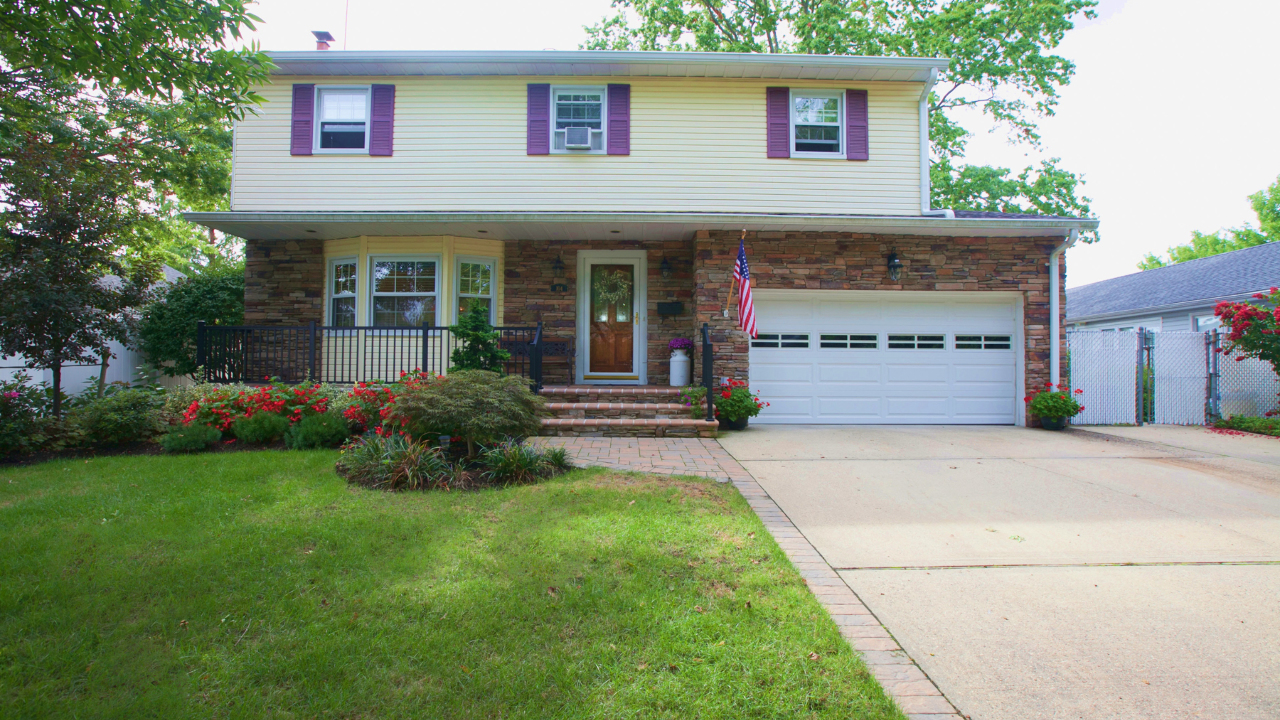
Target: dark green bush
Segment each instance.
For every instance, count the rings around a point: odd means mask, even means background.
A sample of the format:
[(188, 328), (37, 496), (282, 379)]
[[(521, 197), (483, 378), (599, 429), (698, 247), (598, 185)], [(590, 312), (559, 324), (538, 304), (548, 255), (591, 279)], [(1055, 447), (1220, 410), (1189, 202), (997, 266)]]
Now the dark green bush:
[(285, 437), (287, 446), (291, 449), (327, 448), (339, 447), (350, 435), (347, 419), (338, 412), (332, 411), (308, 415), (290, 428)]
[(468, 444), (468, 454), (474, 457), (476, 445), (489, 445), (511, 439), (519, 440), (538, 433), (541, 427), (541, 417), (545, 412), (543, 400), (532, 392), (526, 379), (514, 376), (504, 377), (488, 371), (468, 370), (452, 372), (446, 376), (429, 380), (407, 388), (387, 407), (388, 414), (383, 427), (406, 431), (414, 438), (433, 438), (443, 435), (463, 438)]
[(352, 482), (376, 489), (406, 490), (460, 488), (465, 477), (448, 462), (439, 450), (401, 435), (382, 436), (371, 434), (356, 439), (344, 446), (336, 467), (338, 474)]
[(568, 453), (564, 447), (550, 447), (543, 450), (543, 456), (550, 467), (557, 472), (566, 472), (574, 467)]
[(1280, 436), (1280, 418), (1248, 416), (1233, 416), (1229, 418), (1217, 421), (1214, 427), (1273, 436)]
[(163, 430), (162, 415), (164, 397), (162, 393), (150, 388), (119, 389), (100, 398), (90, 398), (77, 405), (68, 413), (67, 420), (68, 430), (79, 437), (80, 444), (90, 447), (119, 447), (149, 440)]
[(281, 438), (289, 429), (290, 424), (287, 418), (271, 412), (259, 411), (248, 417), (237, 420), (232, 424), (231, 429), (237, 439), (249, 444), (264, 445), (273, 443)]
[(160, 438), (160, 445), (165, 452), (174, 453), (181, 453), (198, 452), (206, 449), (218, 442), (222, 436), (221, 432), (215, 428), (196, 423), (185, 425), (172, 426), (167, 433)]
[(47, 439), (50, 421), (47, 415), (49, 406), (47, 389), (34, 385), (23, 375), (11, 381), (0, 382), (0, 457), (34, 452), (40, 449)]
[(500, 336), (489, 323), (489, 307), (477, 302), (472, 302), (466, 313), (460, 317), (457, 325), (451, 327), (452, 334), (460, 345), (451, 352), (451, 360), (455, 370), (482, 370), (503, 373), (506, 360), (510, 359), (510, 353), (500, 348), (499, 343)]
[(140, 349), (148, 361), (168, 375), (186, 375), (196, 371), (196, 342), (197, 322), (203, 320), (212, 325), (242, 325), (244, 317), (244, 272), (242, 266), (229, 266), (189, 276), (169, 286), (161, 297), (144, 308), (138, 332)]

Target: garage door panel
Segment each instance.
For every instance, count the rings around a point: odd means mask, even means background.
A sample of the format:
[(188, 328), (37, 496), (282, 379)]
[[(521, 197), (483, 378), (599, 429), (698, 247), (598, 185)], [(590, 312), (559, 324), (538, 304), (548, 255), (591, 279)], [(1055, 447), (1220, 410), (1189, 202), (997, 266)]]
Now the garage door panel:
[[(817, 290), (774, 298), (765, 290), (756, 299), (757, 326), (762, 334), (794, 334), (808, 337), (808, 347), (751, 347), (751, 386), (772, 405), (763, 411), (757, 422), (803, 423), (1012, 424), (1023, 406), (1016, 386), (1018, 375), (1016, 346), (1021, 319), (1014, 297), (984, 298), (979, 301), (937, 293), (907, 292), (861, 298), (850, 293)], [(903, 342), (926, 342), (926, 338), (899, 338), (891, 349), (887, 336), (943, 335), (942, 347), (902, 347)], [(972, 337), (957, 347), (956, 335), (978, 335), (976, 349)]]
[(841, 365), (825, 362), (817, 366), (818, 370), (817, 375), (818, 381), (824, 383), (835, 383), (880, 384), (882, 375), (882, 367), (880, 363), (868, 364), (857, 364)]
[(947, 364), (935, 363), (925, 364), (886, 364), (885, 368), (887, 381), (890, 385), (901, 384), (946, 385), (948, 381), (948, 368)]

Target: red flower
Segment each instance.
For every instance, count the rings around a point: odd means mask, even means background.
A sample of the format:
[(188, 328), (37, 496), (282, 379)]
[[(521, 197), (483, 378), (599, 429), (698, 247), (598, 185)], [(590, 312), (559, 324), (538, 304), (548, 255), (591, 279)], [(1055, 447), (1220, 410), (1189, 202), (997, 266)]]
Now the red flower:
[(1074, 390), (1075, 395), (1076, 394), (1082, 394), (1083, 392), (1083, 390), (1081, 389), (1078, 389)]
[(1054, 384), (1050, 383), (1046, 383), (1045, 386), (1047, 388), (1052, 388)]

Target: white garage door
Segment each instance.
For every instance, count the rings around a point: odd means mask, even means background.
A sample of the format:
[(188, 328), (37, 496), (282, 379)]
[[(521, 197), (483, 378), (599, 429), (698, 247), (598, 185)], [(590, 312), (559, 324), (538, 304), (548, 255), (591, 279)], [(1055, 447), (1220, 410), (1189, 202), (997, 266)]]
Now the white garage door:
[(1020, 333), (1016, 295), (921, 292), (882, 292), (812, 291), (758, 291), (755, 302), (759, 337), (750, 344), (750, 386), (771, 404), (756, 421), (764, 423), (891, 424), (1013, 424), (1023, 402), (1017, 386)]

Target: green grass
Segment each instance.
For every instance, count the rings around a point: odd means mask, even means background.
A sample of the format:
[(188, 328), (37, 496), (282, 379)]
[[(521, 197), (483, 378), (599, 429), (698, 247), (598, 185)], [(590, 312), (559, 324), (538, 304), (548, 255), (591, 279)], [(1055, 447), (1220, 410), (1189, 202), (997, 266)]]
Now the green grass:
[(469, 493), (385, 493), (350, 487), (332, 473), (336, 452), (265, 452), (186, 456), (122, 457), (59, 461), (0, 472), (0, 717), (157, 718), (901, 718), (734, 488), (710, 482), (579, 470), (543, 484)]
[(1223, 429), (1229, 429), (1271, 436), (1280, 436), (1280, 418), (1257, 417), (1251, 416), (1233, 416), (1229, 418), (1220, 420), (1215, 423), (1215, 427)]

